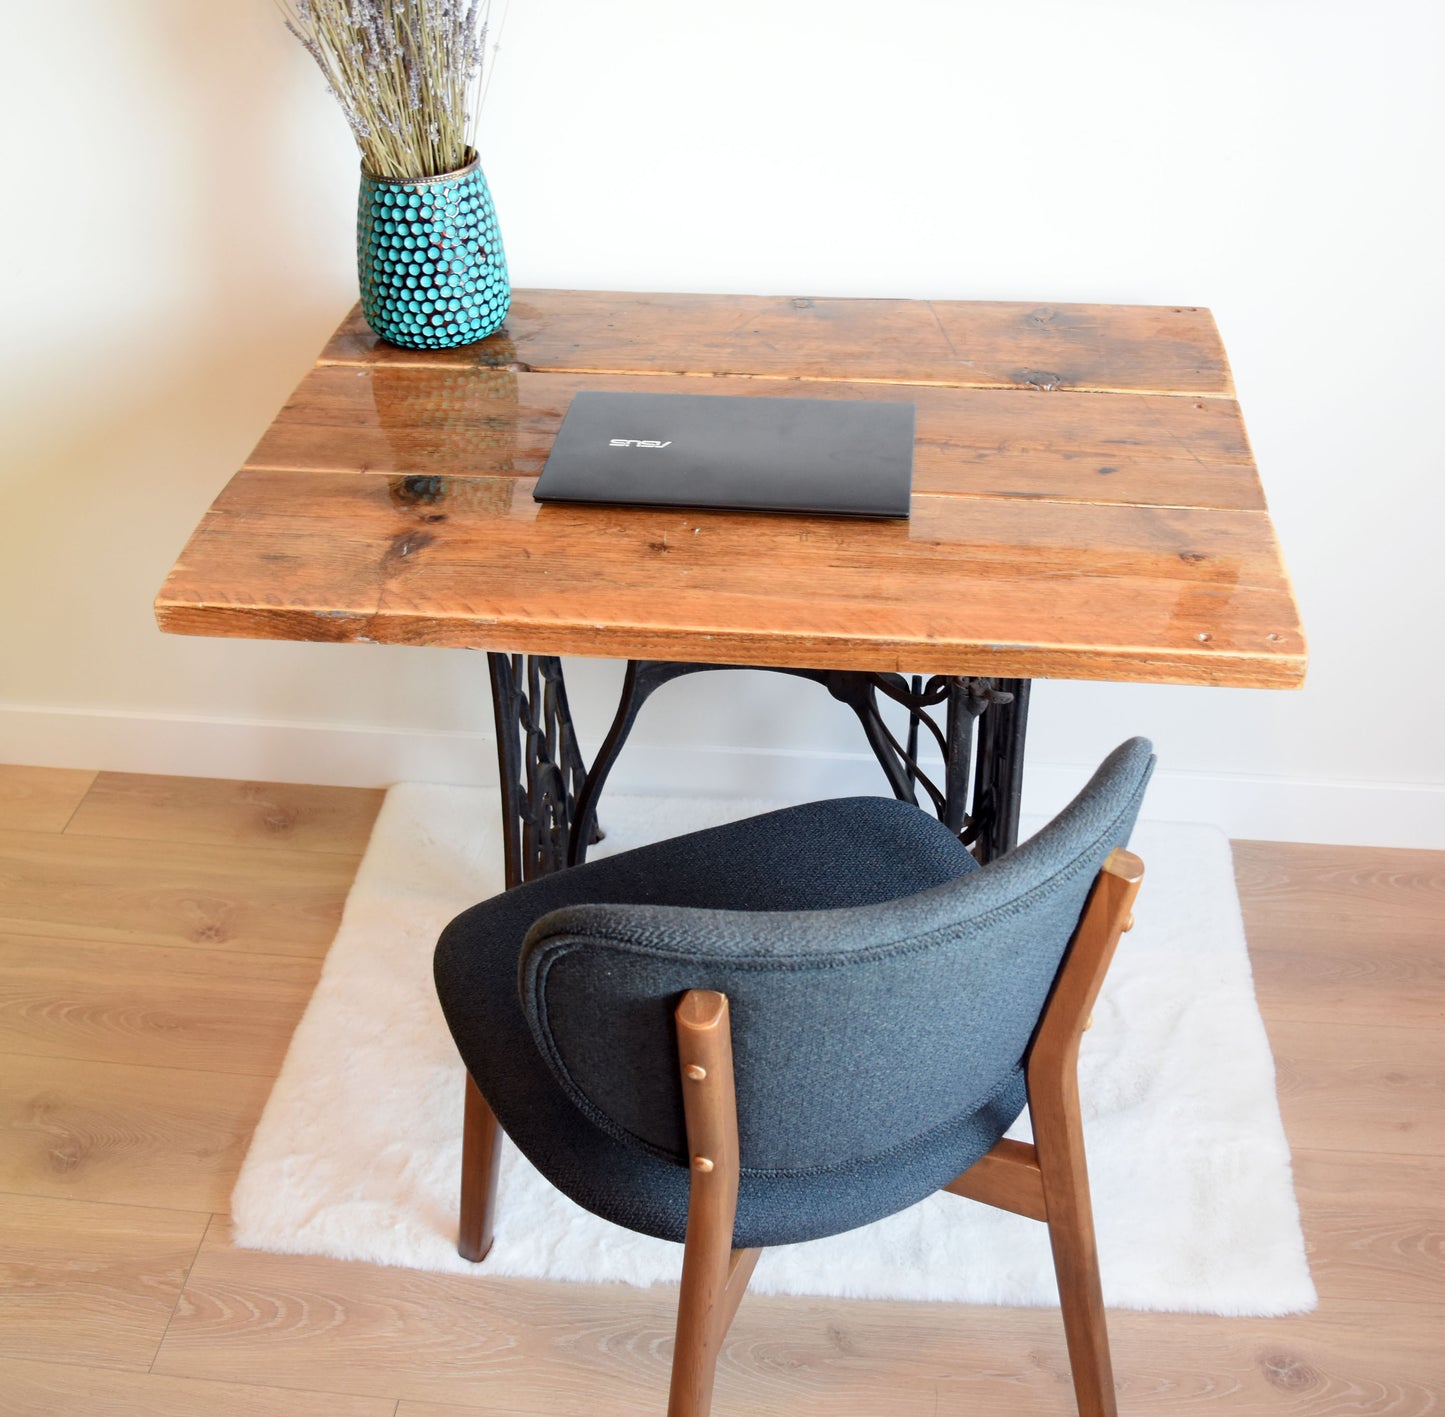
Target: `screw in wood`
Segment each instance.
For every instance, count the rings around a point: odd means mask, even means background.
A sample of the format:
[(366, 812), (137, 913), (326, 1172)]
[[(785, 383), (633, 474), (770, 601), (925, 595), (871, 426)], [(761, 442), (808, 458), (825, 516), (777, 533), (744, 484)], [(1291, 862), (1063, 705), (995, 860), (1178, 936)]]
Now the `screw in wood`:
[(689, 1080), (696, 1081), (700, 1081), (706, 1078), (707, 1074), (706, 1069), (701, 1066), (693, 1063), (685, 1068), (685, 1075)]
[(705, 1173), (711, 1172), (714, 1168), (714, 1163), (711, 1159), (701, 1156), (693, 1157), (693, 1166), (699, 1171)]

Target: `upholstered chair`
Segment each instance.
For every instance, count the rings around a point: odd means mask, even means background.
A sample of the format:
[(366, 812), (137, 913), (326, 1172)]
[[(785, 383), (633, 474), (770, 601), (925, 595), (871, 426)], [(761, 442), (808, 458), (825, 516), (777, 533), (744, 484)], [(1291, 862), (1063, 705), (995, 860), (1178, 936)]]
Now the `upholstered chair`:
[[(1079, 1412), (1096, 1417), (1115, 1412), (1075, 1081), (1078, 1044), (1115, 945), (1128, 924), (1143, 868), (1125, 849), (1154, 760), (1147, 740), (1133, 739), (1114, 751), (1071, 805), (1033, 838), (981, 869), (949, 830), (915, 806), (877, 797), (816, 802), (662, 842), (532, 881), (465, 911), (441, 935), (434, 969), (442, 1006), (468, 1072), (460, 1253), (479, 1262), (490, 1247), (501, 1129), (549, 1181), (589, 1211), (635, 1231), (684, 1243), (670, 1417), (701, 1417), (709, 1411), (717, 1354), (761, 1247), (824, 1237), (878, 1220), (943, 1189), (1045, 1221), (1050, 1232)], [(1035, 1142), (1002, 1137), (1028, 1101)]]

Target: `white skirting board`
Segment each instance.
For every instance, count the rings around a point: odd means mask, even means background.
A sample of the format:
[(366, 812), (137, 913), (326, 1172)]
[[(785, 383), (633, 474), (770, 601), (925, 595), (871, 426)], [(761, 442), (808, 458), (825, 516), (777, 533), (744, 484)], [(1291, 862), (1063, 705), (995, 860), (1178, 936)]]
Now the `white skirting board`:
[[(0, 762), (144, 773), (375, 787), (406, 781), (485, 786), (497, 780), (491, 732), (449, 733), (383, 729), (340, 723), (319, 724), (0, 706)], [(1386, 782), (1346, 782), (1172, 770), (1165, 764), (1155, 774), (1144, 810), (1145, 820), (1205, 822), (1236, 838), (1445, 850), (1445, 786)], [(677, 792), (790, 800), (887, 791), (877, 765), (867, 753), (804, 753), (738, 748), (651, 747), (642, 733), (632, 740), (612, 775), (616, 791), (650, 795)], [(1051, 815), (1082, 786), (1095, 764), (1029, 763), (1024, 810)]]

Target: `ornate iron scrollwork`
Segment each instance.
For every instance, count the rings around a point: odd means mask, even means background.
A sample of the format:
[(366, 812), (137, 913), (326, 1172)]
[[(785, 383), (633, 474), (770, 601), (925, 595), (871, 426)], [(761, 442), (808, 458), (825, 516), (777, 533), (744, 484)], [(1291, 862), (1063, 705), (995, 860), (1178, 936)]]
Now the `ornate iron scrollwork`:
[[(1014, 695), (988, 679), (954, 676), (910, 677), (894, 674), (846, 675), (842, 684), (828, 683), (829, 691), (853, 708), (893, 790), (899, 799), (917, 802), (917, 789), (921, 788), (939, 819), (970, 845), (981, 835), (982, 823), (967, 810), (974, 725), (989, 707), (1011, 704)], [(906, 742), (901, 745), (885, 723), (878, 701), (879, 694), (906, 708), (908, 715)], [(920, 729), (926, 729), (943, 761), (943, 782), (938, 784), (923, 768), (919, 747)], [(942, 708), (945, 720), (941, 726), (930, 711)]]
[(578, 797), (587, 777), (571, 718), (560, 659), (554, 656), (514, 655), (488, 654), (495, 716), (502, 795), (506, 888), (557, 870), (567, 864)]
[[(1010, 849), (1017, 841), (1023, 752), (1030, 682), (961, 676), (906, 677), (898, 673), (780, 668), (770, 670), (819, 683), (854, 712), (896, 798), (918, 803), (920, 789), (935, 814), (985, 862)], [(598, 798), (644, 702), (662, 685), (684, 675), (741, 666), (644, 660), (629, 661), (616, 716), (589, 772), (584, 764), (572, 725), (560, 660), (555, 657), (490, 654), (489, 658), (498, 738), (508, 887), (585, 859), (587, 845), (600, 838), (596, 821)], [(879, 697), (900, 705), (907, 712), (907, 729), (901, 744), (885, 719)], [(941, 781), (924, 767), (919, 741), (925, 733), (942, 757)]]
[[(779, 668), (770, 670), (819, 683), (854, 712), (896, 798), (917, 803), (920, 788), (937, 816), (966, 842), (983, 862), (1016, 844), (1023, 741), (1029, 682), (956, 676), (906, 677), (895, 673)], [(644, 702), (660, 686), (685, 674), (740, 667), (644, 660), (629, 662), (618, 709), (578, 799), (576, 822), (585, 830), (574, 835), (568, 864), (583, 861), (598, 797)], [(909, 717), (905, 743), (900, 744), (883, 717), (879, 695), (905, 707)], [(922, 729), (937, 746), (944, 762), (941, 784), (924, 768), (918, 747)], [(975, 721), (989, 725), (979, 736), (971, 811), (969, 797)], [(941, 725), (930, 711), (943, 710)]]

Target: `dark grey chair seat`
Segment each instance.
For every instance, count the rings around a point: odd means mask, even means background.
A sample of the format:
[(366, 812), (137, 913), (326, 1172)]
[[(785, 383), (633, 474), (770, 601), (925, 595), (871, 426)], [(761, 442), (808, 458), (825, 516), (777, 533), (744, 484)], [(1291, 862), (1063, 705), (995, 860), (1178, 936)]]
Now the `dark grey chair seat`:
[(672, 1011), (688, 989), (717, 990), (731, 1000), (742, 1164), (733, 1244), (741, 1249), (819, 1238), (879, 1219), (931, 1194), (986, 1154), (1025, 1105), (1024, 1062), (1033, 1030), (1091, 886), (1110, 851), (1127, 841), (1152, 763), (1148, 742), (1138, 738), (1118, 748), (1071, 807), (1039, 835), (981, 871), (948, 830), (915, 807), (876, 797), (821, 802), (674, 839), (542, 879), (477, 905), (447, 927), (435, 954), (438, 994), (463, 1060), (504, 1131), (554, 1185), (595, 1214), (642, 1233), (681, 1242), (686, 1231), (690, 1177), (678, 1080)]

